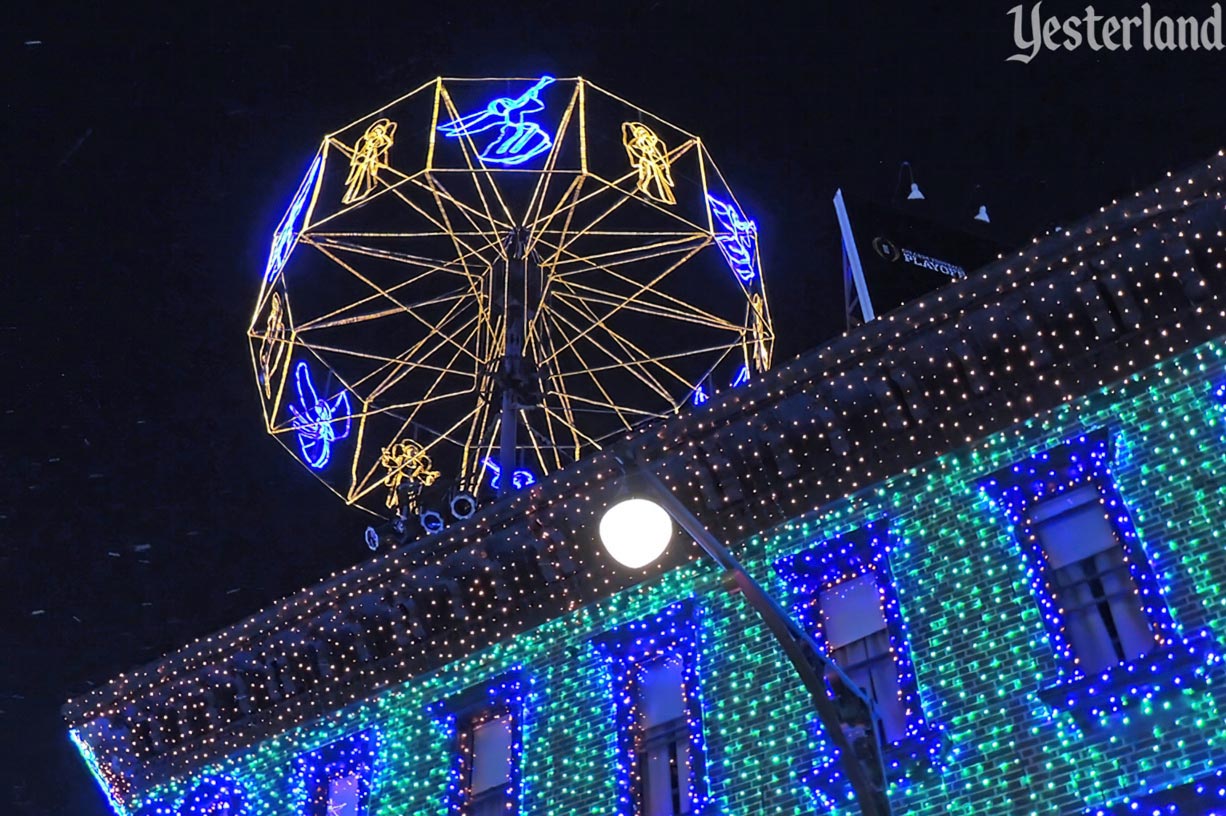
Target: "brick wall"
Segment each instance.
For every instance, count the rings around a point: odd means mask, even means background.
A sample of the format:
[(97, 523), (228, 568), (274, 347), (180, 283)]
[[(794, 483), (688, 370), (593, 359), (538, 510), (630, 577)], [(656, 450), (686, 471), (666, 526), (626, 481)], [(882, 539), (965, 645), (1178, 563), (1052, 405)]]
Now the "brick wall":
[[(1226, 764), (1226, 673), (1210, 641), (1197, 640), (1199, 632), (1226, 636), (1226, 531), (1226, 416), (1212, 393), (1226, 378), (1226, 347), (1210, 343), (1117, 384), (794, 520), (745, 544), (746, 566), (769, 588), (786, 597), (789, 590), (772, 566), (781, 558), (879, 519), (887, 519), (892, 543), (889, 556), (924, 715), (936, 734), (935, 756), (891, 770), (893, 809), (900, 814), (1078, 814), (1192, 780)], [(616, 739), (609, 674), (595, 653), (591, 638), (627, 622), (648, 618), (679, 599), (695, 597), (707, 774), (716, 814), (830, 813), (823, 803), (846, 795), (837, 783), (815, 796), (803, 780), (825, 751), (807, 696), (785, 658), (741, 598), (723, 592), (713, 566), (688, 565), (306, 726), (300, 727), (159, 789), (151, 798), (172, 807), (200, 776), (223, 773), (246, 787), (250, 814), (295, 814), (294, 757), (361, 728), (377, 727), (383, 744), (370, 811), (373, 816), (444, 813), (453, 742), (432, 705), (518, 668), (527, 691), (523, 737), (523, 812), (533, 814), (617, 814)], [(1053, 653), (1018, 545), (1002, 516), (977, 487), (985, 476), (1081, 433), (1104, 428), (1111, 434), (1113, 474), (1181, 635), (1200, 651), (1150, 670), (1148, 663), (1127, 682), (1093, 695)], [(843, 800), (836, 813), (857, 812)]]

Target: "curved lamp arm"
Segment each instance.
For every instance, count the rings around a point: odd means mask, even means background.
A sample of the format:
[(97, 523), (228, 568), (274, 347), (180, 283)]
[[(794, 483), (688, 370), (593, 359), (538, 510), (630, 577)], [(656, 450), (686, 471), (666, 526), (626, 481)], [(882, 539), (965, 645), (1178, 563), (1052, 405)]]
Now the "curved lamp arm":
[[(765, 591), (736, 558), (664, 484), (656, 475), (635, 461), (627, 462), (618, 457), (626, 468), (626, 473), (651, 491), (652, 496), (699, 546), (725, 571), (725, 584), (740, 590), (751, 607), (758, 613), (793, 665), (809, 693), (828, 737), (837, 750), (841, 766), (850, 781), (863, 816), (889, 816), (889, 804), (884, 792), (885, 781), (875, 704), (836, 664), (829, 660), (808, 634), (792, 620), (776, 600)], [(838, 703), (833, 699), (825, 678), (832, 675), (841, 681), (846, 691), (856, 696), (870, 714), (870, 729), (875, 746), (872, 770), (856, 752), (843, 729)]]

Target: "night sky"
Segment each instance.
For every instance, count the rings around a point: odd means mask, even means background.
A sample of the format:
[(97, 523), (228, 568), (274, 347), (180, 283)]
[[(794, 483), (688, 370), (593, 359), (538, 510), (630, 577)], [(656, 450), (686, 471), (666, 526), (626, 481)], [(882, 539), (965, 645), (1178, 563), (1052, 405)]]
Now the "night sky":
[[(966, 219), (986, 203), (1002, 241), (1014, 245), (1226, 146), (1225, 53), (1043, 52), (1029, 65), (1012, 64), (1011, 0), (970, 3), (788, 3), (640, 2), (433, 3), (402, 2), (326, 5), (317, 14), (295, 3), (116, 10), (111, 4), (44, 5), (32, 20), (6, 11), (2, 47), (6, 92), (3, 264), (0, 276), (0, 718), (0, 814), (101, 814), (108, 810), (71, 747), (58, 711), (63, 700), (229, 623), (368, 555), (360, 537), (368, 517), (346, 508), (264, 432), (244, 335), (273, 230), (323, 135), (436, 76), (583, 76), (702, 137), (748, 213), (758, 220), (782, 362), (822, 342), (841, 329), (841, 277), (831, 197), (838, 186), (888, 198), (907, 159), (932, 206)], [(1139, 2), (1108, 0), (1094, 4), (1101, 14), (1136, 14)], [(1205, 14), (1209, 3), (1155, 3), (1156, 12)], [(1045, 14), (1081, 13), (1085, 3), (1047, 1)]]

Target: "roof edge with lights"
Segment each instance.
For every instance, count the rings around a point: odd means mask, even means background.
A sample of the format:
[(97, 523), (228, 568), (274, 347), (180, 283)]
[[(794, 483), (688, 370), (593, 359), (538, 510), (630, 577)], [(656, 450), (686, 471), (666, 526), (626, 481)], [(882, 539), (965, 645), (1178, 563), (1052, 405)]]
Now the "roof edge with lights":
[[(1019, 251), (679, 417), (625, 438), (623, 442), (717, 533), (739, 548), (753, 535), (1114, 382), (1226, 333), (1226, 153), (1217, 156)], [(63, 711), (76, 737), (88, 746), (113, 796), (124, 798), (174, 775), (433, 669), (695, 558), (692, 548), (635, 573), (617, 569), (593, 542), (595, 517), (615, 495), (622, 466), (605, 451), (430, 538), (390, 551), (277, 603), (265, 611), (67, 703)]]

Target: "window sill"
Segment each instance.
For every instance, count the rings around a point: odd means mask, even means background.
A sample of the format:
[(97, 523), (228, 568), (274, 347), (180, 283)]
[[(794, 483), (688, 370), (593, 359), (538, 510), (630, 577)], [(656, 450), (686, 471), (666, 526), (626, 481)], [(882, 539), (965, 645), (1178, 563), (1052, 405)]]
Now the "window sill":
[(1137, 704), (1157, 699), (1163, 702), (1174, 701), (1183, 689), (1194, 689), (1204, 686), (1212, 676), (1222, 673), (1226, 665), (1217, 643), (1208, 631), (1202, 631), (1159, 648), (1131, 663), (1119, 665), (1101, 674), (1090, 676), (1079, 674), (1064, 678), (1052, 685), (1037, 691), (1039, 699), (1053, 709), (1072, 713), (1083, 726), (1102, 721)]

